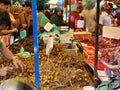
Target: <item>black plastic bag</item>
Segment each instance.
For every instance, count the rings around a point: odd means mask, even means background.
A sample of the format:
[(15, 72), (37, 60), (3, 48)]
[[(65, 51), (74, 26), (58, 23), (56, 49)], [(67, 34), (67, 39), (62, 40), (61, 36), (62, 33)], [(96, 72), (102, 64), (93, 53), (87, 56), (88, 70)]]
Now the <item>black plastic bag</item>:
[(115, 76), (117, 77), (112, 78), (108, 84), (108, 90), (119, 90), (120, 88), (120, 76)]

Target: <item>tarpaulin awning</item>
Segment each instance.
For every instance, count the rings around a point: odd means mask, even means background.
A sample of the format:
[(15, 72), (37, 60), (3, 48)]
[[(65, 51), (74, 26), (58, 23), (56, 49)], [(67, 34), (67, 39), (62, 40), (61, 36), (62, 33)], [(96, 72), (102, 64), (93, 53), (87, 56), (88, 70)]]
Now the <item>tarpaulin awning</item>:
[(60, 6), (64, 4), (64, 0), (51, 0), (47, 3)]

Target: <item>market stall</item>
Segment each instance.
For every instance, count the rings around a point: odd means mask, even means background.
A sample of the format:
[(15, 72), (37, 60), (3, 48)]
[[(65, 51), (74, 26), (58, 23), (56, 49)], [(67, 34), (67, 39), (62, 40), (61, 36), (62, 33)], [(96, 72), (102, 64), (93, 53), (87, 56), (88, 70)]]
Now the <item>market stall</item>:
[[(66, 47), (61, 44), (57, 43), (59, 44), (54, 44), (54, 47), (49, 56), (49, 58), (46, 54), (46, 49), (40, 50), (39, 53), (39, 62), (42, 62), (39, 64), (39, 68), (41, 69), (39, 78), (41, 78), (41, 83), (40, 87), (43, 90), (47, 88), (49, 90), (59, 90), (72, 89), (70, 90), (78, 89), (78, 90), (82, 88), (84, 86), (89, 85), (94, 86), (94, 81), (92, 77), (92, 75), (87, 68), (87, 64), (84, 60), (81, 54), (77, 55), (77, 54), (71, 52), (71, 54), (68, 53)], [(19, 58), (26, 64), (27, 68), (26, 73), (21, 73), (19, 70), (15, 69), (13, 75), (8, 76), (4, 77), (1, 77), (0, 81), (4, 80), (3, 81), (7, 79), (13, 78), (17, 76), (27, 77), (33, 81), (34, 81), (34, 71), (33, 63), (34, 65), (33, 59), (34, 61), (34, 56), (32, 53), (31, 56), (26, 58), (25, 56), (18, 55)], [(5, 57), (4, 56), (1, 62), (4, 63), (0, 65), (4, 66), (5, 65), (9, 66), (13, 66), (11, 62), (5, 59)]]
[[(7, 79), (14, 78), (17, 76), (27, 77), (28, 78), (32, 80), (38, 88), (40, 88), (43, 90), (82, 90), (84, 86), (91, 86), (96, 87), (98, 83), (96, 80), (96, 83), (93, 76), (95, 73), (95, 76), (97, 71), (92, 70), (94, 69), (92, 68), (96, 65), (97, 61), (94, 63), (93, 62), (94, 57), (93, 56), (97, 53), (93, 51), (95, 51), (97, 47), (95, 48), (87, 46), (84, 46), (84, 49), (87, 53), (92, 59), (91, 61), (89, 57), (89, 59), (87, 62), (88, 57), (85, 62), (83, 53), (80, 52), (80, 49), (78, 44), (74, 43), (74, 38), (76, 42), (78, 40), (80, 45), (81, 41), (90, 40), (91, 40), (91, 33), (85, 32), (67, 32), (70, 30), (66, 30), (66, 32), (59, 35), (58, 34), (54, 34), (59, 38), (54, 38), (55, 42), (52, 42), (53, 44), (52, 48), (50, 48), (49, 56), (48, 53), (46, 56), (46, 45), (48, 42), (44, 43), (44, 40), (39, 39), (38, 36), (37, 28), (36, 13), (36, 0), (33, 0), (32, 3), (33, 32), (33, 36), (18, 40), (18, 41), (13, 44), (9, 46), (9, 49), (19, 58), (26, 64), (26, 71), (22, 73), (21, 72), (19, 69), (14, 68), (13, 72), (15, 72), (11, 75), (8, 75), (4, 77), (1, 77), (0, 80), (1, 82)], [(11, 62), (11, 61), (6, 60), (6, 58), (2, 56), (1, 64), (2, 62), (1, 67), (5, 66), (10, 66), (14, 67), (14, 66)], [(57, 39), (60, 39), (60, 42), (56, 42)], [(88, 64), (88, 63), (92, 61), (92, 63), (92, 65)], [(99, 78), (95, 78), (100, 82), (101, 82)], [(48, 38), (53, 37), (51, 34)], [(97, 66), (95, 69), (96, 70), (96, 68), (99, 68)], [(65, 42), (68, 41), (67, 43)], [(90, 51), (91, 48), (91, 53)]]

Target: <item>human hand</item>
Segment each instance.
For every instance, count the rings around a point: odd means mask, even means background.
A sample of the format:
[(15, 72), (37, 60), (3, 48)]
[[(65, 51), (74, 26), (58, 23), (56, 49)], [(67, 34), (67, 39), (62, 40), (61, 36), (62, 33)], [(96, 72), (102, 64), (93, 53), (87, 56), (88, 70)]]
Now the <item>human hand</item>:
[(64, 23), (62, 24), (67, 25), (67, 22), (65, 21), (62, 22)]
[(73, 31), (77, 32), (82, 31), (80, 29), (76, 29)]
[(11, 29), (13, 30), (13, 32), (17, 33), (18, 31), (18, 29), (16, 28)]
[(25, 28), (27, 27), (27, 24), (22, 24), (22, 27)]
[(0, 68), (0, 76), (3, 76), (10, 75), (13, 71), (12, 72), (13, 68), (11, 67), (2, 67), (4, 68)]
[(16, 68), (21, 68), (22, 72), (24, 72), (26, 67), (24, 63), (20, 60), (19, 60), (16, 58), (13, 59), (13, 64), (14, 64)]

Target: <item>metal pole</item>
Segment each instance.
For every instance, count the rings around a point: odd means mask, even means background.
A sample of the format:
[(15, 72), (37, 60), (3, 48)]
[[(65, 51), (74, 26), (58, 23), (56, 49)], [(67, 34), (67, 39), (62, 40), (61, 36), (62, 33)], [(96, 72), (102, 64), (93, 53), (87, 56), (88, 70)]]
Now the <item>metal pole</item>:
[(36, 12), (37, 14), (36, 5), (36, 0), (32, 0), (32, 15), (33, 21), (32, 19), (33, 27), (33, 31), (34, 45), (34, 81), (37, 87), (38, 86), (40, 85), (40, 81), (38, 80), (40, 80), (39, 77), (39, 66), (38, 53), (38, 36), (37, 23), (37, 17)]
[(98, 77), (98, 75), (97, 71), (98, 67), (97, 68), (98, 64), (98, 43), (99, 37), (98, 39), (99, 33), (99, 23), (100, 9), (100, 0), (97, 0), (97, 4), (96, 13), (96, 25), (95, 38), (95, 57), (94, 70), (94, 76), (97, 77)]

